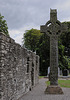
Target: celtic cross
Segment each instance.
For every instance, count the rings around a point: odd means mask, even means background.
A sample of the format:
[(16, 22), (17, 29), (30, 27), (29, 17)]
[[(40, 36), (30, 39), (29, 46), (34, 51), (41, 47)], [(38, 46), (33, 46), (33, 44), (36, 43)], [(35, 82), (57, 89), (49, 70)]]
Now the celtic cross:
[(67, 26), (66, 28), (65, 24), (63, 24), (59, 21), (57, 19), (57, 10), (55, 9), (52, 10), (51, 8), (50, 13), (50, 19), (46, 24), (41, 26), (40, 29), (40, 30), (42, 33), (46, 33), (50, 38), (50, 85), (58, 85), (58, 35), (59, 37), (61, 33), (67, 30)]

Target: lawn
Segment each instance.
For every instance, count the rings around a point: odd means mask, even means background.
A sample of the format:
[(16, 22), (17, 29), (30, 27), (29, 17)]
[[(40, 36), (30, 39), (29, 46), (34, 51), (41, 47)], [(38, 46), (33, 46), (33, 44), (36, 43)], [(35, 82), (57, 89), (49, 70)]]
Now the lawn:
[[(58, 84), (62, 87), (70, 88), (70, 80), (58, 80)], [(50, 81), (46, 81), (46, 84), (49, 85), (50, 85)]]
[(39, 76), (39, 79), (43, 78), (45, 76)]

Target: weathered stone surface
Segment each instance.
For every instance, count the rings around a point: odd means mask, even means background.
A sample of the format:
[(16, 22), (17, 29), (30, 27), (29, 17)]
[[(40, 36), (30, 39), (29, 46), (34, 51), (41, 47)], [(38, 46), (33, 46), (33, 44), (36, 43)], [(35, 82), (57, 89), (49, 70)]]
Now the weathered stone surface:
[(20, 47), (22, 46), (16, 43), (15, 42), (13, 39), (7, 36), (2, 33), (0, 33), (0, 88), (1, 86), (0, 95), (0, 100), (16, 100), (24, 94), (26, 93), (34, 86), (39, 82), (38, 78), (39, 66), (39, 56), (38, 56), (34, 53), (22, 47)]
[(61, 33), (67, 29), (67, 27), (65, 25), (61, 24), (61, 22), (57, 20), (57, 10), (56, 9), (52, 10), (51, 8), (50, 13), (50, 19), (46, 24), (41, 26), (40, 28), (41, 32), (43, 32), (47, 34), (50, 38), (50, 85), (55, 85), (56, 86), (57, 85), (58, 87), (58, 35), (59, 37)]
[(45, 91), (45, 94), (63, 94), (63, 92), (60, 86), (56, 86), (50, 85), (49, 87), (48, 85)]

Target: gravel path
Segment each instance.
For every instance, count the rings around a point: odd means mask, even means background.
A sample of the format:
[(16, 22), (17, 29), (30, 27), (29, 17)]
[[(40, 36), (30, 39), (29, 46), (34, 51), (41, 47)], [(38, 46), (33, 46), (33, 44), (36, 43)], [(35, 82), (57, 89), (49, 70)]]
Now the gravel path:
[(31, 90), (33, 91), (28, 92), (26, 95), (22, 96), (22, 98), (18, 100), (70, 100), (70, 88), (62, 88), (62, 89), (64, 93), (63, 95), (50, 95), (44, 94), (45, 88), (46, 90), (46, 86), (45, 81), (48, 79), (44, 78), (43, 78), (39, 80), (39, 84), (35, 87)]

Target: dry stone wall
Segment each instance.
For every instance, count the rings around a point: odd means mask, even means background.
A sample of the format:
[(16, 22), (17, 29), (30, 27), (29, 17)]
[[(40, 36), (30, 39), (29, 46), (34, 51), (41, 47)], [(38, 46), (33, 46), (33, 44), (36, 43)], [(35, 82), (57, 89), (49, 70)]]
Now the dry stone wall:
[(38, 78), (39, 68), (39, 56), (32, 52), (22, 47), (19, 44), (15, 43), (15, 41), (11, 38), (2, 33), (0, 33), (0, 89), (1, 87), (0, 92), (0, 100), (16, 100), (24, 94), (28, 92), (30, 90), (37, 84), (38, 84), (39, 80)]

